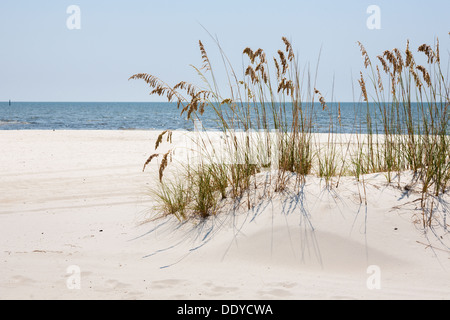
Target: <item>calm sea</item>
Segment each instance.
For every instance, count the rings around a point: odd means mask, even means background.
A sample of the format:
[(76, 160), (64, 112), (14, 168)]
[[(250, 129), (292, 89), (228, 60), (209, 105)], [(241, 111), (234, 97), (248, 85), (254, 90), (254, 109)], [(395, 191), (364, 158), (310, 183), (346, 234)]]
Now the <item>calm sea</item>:
[[(193, 130), (193, 123), (186, 120), (186, 115), (180, 115), (180, 111), (175, 103), (124, 103), (88, 102), (84, 103), (62, 102), (12, 102), (10, 106), (8, 102), (0, 102), (0, 130), (159, 130), (163, 129), (178, 130)], [(341, 103), (341, 113), (340, 126), (338, 117), (337, 104), (332, 107), (332, 113), (323, 111), (319, 103), (315, 108), (316, 112), (314, 123), (316, 132), (328, 132), (330, 121), (334, 124), (335, 131), (346, 133), (355, 132), (355, 123), (362, 123), (362, 132), (364, 132), (365, 113), (357, 110), (366, 110), (366, 106), (349, 103)], [(205, 128), (212, 130), (217, 129), (214, 112), (207, 109), (202, 118), (202, 123)], [(372, 104), (371, 108), (376, 109)]]

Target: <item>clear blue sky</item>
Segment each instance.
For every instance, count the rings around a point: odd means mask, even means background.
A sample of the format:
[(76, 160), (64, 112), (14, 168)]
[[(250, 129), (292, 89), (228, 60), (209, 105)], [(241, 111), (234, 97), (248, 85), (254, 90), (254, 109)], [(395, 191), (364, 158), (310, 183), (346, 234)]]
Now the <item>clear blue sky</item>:
[[(171, 0), (165, 1), (143, 0), (0, 0), (0, 101), (11, 99), (17, 101), (155, 101), (163, 99), (148, 96), (149, 91), (142, 82), (128, 82), (128, 77), (134, 73), (147, 72), (158, 76), (172, 84), (181, 80), (196, 82), (196, 74), (189, 65), (201, 65), (197, 41), (202, 39), (215, 63), (220, 64), (215, 53), (215, 47), (202, 25), (218, 37), (226, 53), (238, 70), (242, 67), (241, 51), (246, 47), (263, 48), (272, 56), (281, 46), (281, 35), (291, 39), (303, 64), (309, 62), (315, 65), (321, 46), (322, 52), (320, 63), (318, 87), (330, 100), (333, 74), (336, 80), (334, 88), (336, 100), (349, 101), (353, 100), (351, 77), (357, 78), (363, 63), (355, 41), (362, 41), (371, 55), (375, 56), (386, 49), (397, 47), (404, 48), (408, 38), (414, 48), (425, 42), (432, 44), (437, 36), (441, 43), (441, 52), (448, 56), (450, 45), (450, 0), (407, 0), (383, 1), (347, 0), (343, 1), (321, 0), (310, 1), (290, 0), (273, 1), (259, 0)], [(73, 4), (81, 7), (81, 30), (70, 30), (66, 27), (67, 7)], [(366, 27), (367, 7), (373, 4), (381, 8), (381, 30), (370, 30)]]

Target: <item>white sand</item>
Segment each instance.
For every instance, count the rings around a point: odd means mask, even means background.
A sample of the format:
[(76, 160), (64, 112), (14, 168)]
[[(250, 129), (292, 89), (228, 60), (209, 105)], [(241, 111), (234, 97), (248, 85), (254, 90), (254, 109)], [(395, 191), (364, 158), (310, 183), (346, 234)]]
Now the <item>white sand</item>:
[[(142, 224), (151, 214), (152, 203), (147, 194), (155, 175), (156, 164), (152, 164), (147, 172), (142, 173), (142, 165), (152, 151), (158, 132), (132, 131), (0, 131), (0, 299), (450, 299), (450, 253), (445, 245), (450, 246), (450, 236), (438, 227), (437, 234), (424, 234), (414, 221), (421, 218), (420, 211), (414, 210), (418, 203), (412, 203), (418, 196), (387, 186), (382, 175), (367, 176), (368, 206), (360, 205), (358, 186), (350, 177), (342, 180), (338, 189), (326, 191), (318, 178), (308, 178), (303, 198), (278, 197), (247, 214), (221, 216), (197, 228), (191, 222), (179, 228), (173, 219)], [(80, 268), (81, 290), (67, 288), (67, 268), (74, 265)], [(379, 267), (381, 289), (368, 290), (368, 267), (373, 265)], [(156, 227), (161, 228), (143, 237), (137, 238)]]

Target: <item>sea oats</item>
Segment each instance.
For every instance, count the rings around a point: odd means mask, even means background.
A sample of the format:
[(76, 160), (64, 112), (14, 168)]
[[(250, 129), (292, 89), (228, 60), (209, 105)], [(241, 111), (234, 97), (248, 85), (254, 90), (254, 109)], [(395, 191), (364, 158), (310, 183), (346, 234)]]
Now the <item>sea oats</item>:
[(258, 82), (257, 76), (255, 70), (250, 66), (248, 66), (245, 72), (245, 75), (250, 77), (252, 81), (252, 83), (254, 83)]
[(265, 84), (268, 84), (268, 76), (263, 67), (262, 70), (262, 77)]
[(390, 74), (390, 68), (387, 63), (382, 56), (377, 56), (377, 57), (381, 63), (386, 74)]
[(285, 85), (285, 83), (286, 79), (284, 77), (279, 83), (277, 91), (279, 93), (284, 89)]
[(261, 57), (262, 53), (263, 55), (263, 50), (260, 48), (256, 50), (254, 54), (255, 58), (257, 57)]
[(203, 115), (205, 110), (206, 103), (202, 102), (203, 103), (200, 103), (199, 107), (199, 111), (200, 115)]
[(288, 80), (285, 84), (286, 94), (288, 95), (293, 94), (294, 90), (293, 92), (293, 84), (292, 80)]
[(394, 52), (396, 56), (397, 66), (398, 72), (401, 73), (403, 69), (404, 63), (402, 55), (400, 51), (396, 48), (392, 51)]
[(362, 44), (362, 43), (358, 41), (357, 44), (359, 45), (361, 53), (364, 59), (364, 65), (366, 69), (371, 65), (371, 62), (367, 52), (365, 48)]
[(277, 58), (273, 58), (274, 62), (277, 72), (277, 79), (280, 79), (281, 77), (281, 72), (279, 64), (277, 60), (275, 59)]
[(409, 48), (409, 39), (407, 42), (407, 47), (405, 52), (406, 56), (406, 60), (405, 65), (406, 67), (410, 67), (413, 63), (414, 65), (414, 60), (413, 55)]
[(395, 73), (391, 73), (391, 92), (394, 97), (396, 94), (396, 77)]
[(250, 48), (248, 47), (244, 49), (243, 53), (247, 55), (253, 64), (255, 57), (253, 50)]
[(160, 154), (152, 154), (146, 161), (143, 167), (143, 172), (144, 172), (149, 163), (154, 159), (154, 158), (159, 157)]
[(437, 37), (436, 48), (436, 60), (439, 65), (440, 62), (440, 47), (439, 40)]
[(368, 102), (368, 96), (366, 88), (366, 86), (362, 72), (360, 72), (360, 76), (361, 76), (360, 80), (358, 80), (362, 91), (363, 97), (365, 102)]
[(164, 153), (163, 158), (160, 165), (159, 172), (159, 180), (162, 181), (165, 169), (167, 168), (168, 164), (168, 157), (171, 152), (171, 150), (170, 150), (165, 154)]
[(378, 87), (380, 91), (384, 91), (384, 89), (381, 77), (380, 71), (378, 65), (376, 66), (377, 74), (377, 79)]
[(427, 83), (428, 87), (431, 87), (431, 79), (429, 74), (425, 67), (418, 65), (416, 68), (422, 73), (425, 83)]
[(396, 57), (392, 51), (386, 50), (383, 55), (386, 59), (392, 65), (393, 69), (393, 73), (394, 75), (398, 73), (399, 73), (399, 65)]
[(211, 65), (207, 54), (204, 46), (202, 42), (200, 40), (199, 43), (199, 47), (201, 52), (201, 56), (203, 61), (203, 64), (202, 69), (204, 69), (207, 71), (211, 71)]
[(315, 94), (317, 94), (319, 97), (319, 102), (321, 103), (322, 107), (323, 110), (327, 109), (327, 107), (326, 102), (324, 98), (318, 89), (315, 88), (314, 90)]
[(289, 61), (293, 61), (294, 57), (295, 57), (294, 54), (291, 43), (289, 41), (286, 37), (282, 37), (282, 41), (283, 41), (286, 47), (286, 51), (288, 54), (288, 59)]
[(284, 53), (280, 50), (278, 50), (278, 53), (280, 58), (282, 69), (282, 75), (286, 74), (286, 72), (288, 68), (287, 60), (286, 59)]
[(428, 63), (433, 63), (435, 58), (435, 54), (430, 46), (426, 44), (422, 44), (418, 49), (419, 52), (422, 52), (426, 55), (428, 59)]
[(145, 73), (140, 73), (134, 75), (129, 78), (129, 80), (136, 80), (138, 79), (143, 80), (153, 89), (150, 93), (151, 95), (154, 94), (161, 95), (165, 94), (170, 102), (173, 98), (175, 96), (177, 100), (177, 107), (179, 108), (183, 103), (186, 99), (178, 92), (174, 89), (169, 86), (158, 78), (152, 75)]
[(155, 144), (155, 150), (158, 149), (159, 146), (162, 142), (162, 140), (165, 134), (169, 132), (169, 130), (166, 130), (162, 132), (157, 138), (157, 140)]
[(263, 51), (260, 56), (260, 62), (265, 64), (266, 62), (267, 64), (266, 55)]

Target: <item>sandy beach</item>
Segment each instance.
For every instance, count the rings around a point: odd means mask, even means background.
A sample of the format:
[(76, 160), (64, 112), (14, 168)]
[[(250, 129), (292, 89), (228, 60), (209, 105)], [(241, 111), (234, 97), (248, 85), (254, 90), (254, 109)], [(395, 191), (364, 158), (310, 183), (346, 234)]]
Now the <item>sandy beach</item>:
[[(360, 185), (351, 178), (343, 178), (338, 189), (327, 189), (319, 178), (309, 176), (302, 194), (295, 197), (276, 196), (244, 214), (225, 214), (200, 225), (189, 222), (180, 226), (174, 217), (148, 223), (153, 213), (149, 190), (155, 182), (157, 164), (153, 163), (142, 173), (143, 164), (153, 150), (159, 131), (0, 131), (0, 299), (450, 299), (450, 235), (439, 229), (437, 234), (422, 232), (416, 199), (421, 196), (386, 184), (383, 174), (373, 174), (366, 177), (367, 206), (360, 204)], [(74, 275), (73, 270), (79, 270), (79, 287), (71, 288), (68, 282)], [(175, 143), (182, 133), (174, 133)], [(449, 195), (442, 200), (450, 202)]]

